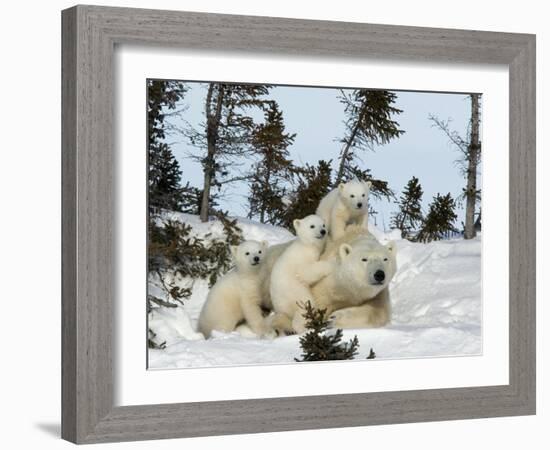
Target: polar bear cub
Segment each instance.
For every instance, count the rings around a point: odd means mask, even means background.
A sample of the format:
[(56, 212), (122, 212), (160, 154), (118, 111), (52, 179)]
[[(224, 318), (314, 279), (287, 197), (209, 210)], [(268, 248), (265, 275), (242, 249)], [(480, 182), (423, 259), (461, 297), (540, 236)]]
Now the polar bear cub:
[(324, 249), (327, 234), (325, 222), (318, 215), (310, 215), (300, 220), (294, 220), (293, 224), (297, 237), (282, 253), (276, 261), (272, 270), (270, 282), (270, 294), (275, 314), (271, 320), (272, 327), (280, 331), (302, 333), (305, 329), (305, 320), (302, 315), (303, 312), (299, 306), (307, 301), (313, 302), (313, 296), (309, 287), (329, 274), (332, 269), (333, 263), (329, 261), (318, 261)]
[(267, 241), (261, 242), (250, 240), (244, 242), (237, 246), (231, 246), (231, 252), (236, 265), (234, 269), (223, 276), (210, 290), (206, 301), (201, 311), (199, 319), (199, 330), (208, 338), (213, 330), (229, 332), (233, 331), (239, 323), (245, 320), (252, 331), (259, 336), (270, 335), (271, 330), (263, 316), (261, 306), (261, 290), (259, 274), (260, 267), (268, 246)]
[(372, 182), (368, 181), (362, 181), (355, 179), (350, 181), (341, 184), (326, 195), (321, 201), (317, 209), (316, 214), (324, 220), (328, 228), (331, 238), (334, 240), (340, 239), (345, 233), (346, 226), (351, 223), (368, 225), (368, 199)]

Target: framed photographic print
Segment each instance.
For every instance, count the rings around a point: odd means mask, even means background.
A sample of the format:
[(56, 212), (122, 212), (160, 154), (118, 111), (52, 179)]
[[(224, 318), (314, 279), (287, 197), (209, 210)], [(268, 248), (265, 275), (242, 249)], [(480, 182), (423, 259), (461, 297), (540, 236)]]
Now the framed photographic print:
[(531, 35), (85, 6), (63, 10), (63, 438), (81, 443), (245, 433), (530, 414), (535, 412), (535, 40)]

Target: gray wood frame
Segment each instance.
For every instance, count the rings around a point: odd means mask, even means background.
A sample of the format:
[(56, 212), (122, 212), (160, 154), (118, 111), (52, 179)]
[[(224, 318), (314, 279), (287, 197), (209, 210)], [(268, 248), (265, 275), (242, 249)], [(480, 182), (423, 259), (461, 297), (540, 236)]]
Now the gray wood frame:
[[(62, 12), (62, 204), (63, 208), (62, 283), (62, 438), (78, 443), (85, 443), (261, 432), (534, 414), (535, 406), (535, 41), (534, 35), (381, 25), (87, 6), (76, 6)], [(509, 69), (510, 91), (510, 324), (510, 383), (500, 386), (250, 400), (113, 407), (112, 355), (114, 297), (113, 226), (113, 164), (115, 148), (113, 142), (113, 54), (115, 43), (133, 43), (204, 50), (221, 50), (286, 55), (313, 55), (335, 58), (386, 58), (419, 61), (506, 64)]]

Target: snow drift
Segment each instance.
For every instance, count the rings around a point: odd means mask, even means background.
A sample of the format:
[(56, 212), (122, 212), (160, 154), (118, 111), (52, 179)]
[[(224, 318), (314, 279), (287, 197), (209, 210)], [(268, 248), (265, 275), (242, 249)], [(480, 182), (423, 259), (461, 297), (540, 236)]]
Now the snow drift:
[[(348, 340), (357, 334), (360, 344), (358, 359), (366, 358), (372, 346), (378, 358), (389, 359), (413, 357), (459, 356), (480, 354), (482, 350), (481, 329), (481, 241), (479, 237), (472, 240), (455, 239), (422, 244), (400, 239), (398, 232), (384, 233), (371, 225), (369, 229), (382, 244), (392, 239), (397, 242), (397, 273), (390, 285), (392, 304), (392, 325), (383, 328), (344, 330), (344, 338)], [(244, 326), (232, 333), (215, 333), (207, 340), (196, 331), (199, 314), (208, 292), (208, 283), (204, 280), (177, 279), (173, 281), (182, 287), (193, 287), (193, 295), (177, 308), (153, 308), (148, 317), (149, 328), (155, 333), (157, 342), (165, 342), (165, 349), (149, 349), (148, 361), (150, 369), (285, 363), (290, 363), (301, 354), (297, 336), (280, 337), (272, 340), (257, 338)], [(290, 240), (294, 237), (288, 230), (239, 218), (238, 223), (245, 239), (266, 240), (272, 245)], [(192, 225), (194, 235), (207, 239), (223, 238), (223, 227), (217, 220), (202, 224), (196, 216), (179, 213), (169, 213), (163, 219), (177, 220)], [(160, 298), (167, 298), (155, 277), (149, 279), (149, 292)]]

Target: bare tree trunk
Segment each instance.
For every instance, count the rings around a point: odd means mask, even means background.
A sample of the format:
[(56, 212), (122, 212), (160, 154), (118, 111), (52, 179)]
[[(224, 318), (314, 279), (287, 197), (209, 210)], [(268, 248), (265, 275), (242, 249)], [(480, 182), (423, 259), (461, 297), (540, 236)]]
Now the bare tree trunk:
[[(404, 229), (405, 218), (405, 213), (403, 212), (401, 212), (401, 216), (398, 228), (401, 232), (401, 237), (405, 239), (407, 234)], [(408, 207), (408, 205), (405, 205), (405, 207)]]
[[(266, 164), (266, 168), (265, 177), (263, 181), (264, 186), (263, 188), (265, 191), (265, 188), (270, 186), (271, 182), (271, 166), (268, 162), (268, 164)], [(260, 221), (261, 223), (265, 223), (265, 216), (266, 210), (265, 203), (262, 202), (262, 204), (260, 212)]]
[(477, 193), (477, 168), (481, 147), (479, 132), (480, 123), (479, 104), (479, 94), (471, 94), (471, 123), (470, 142), (467, 149), (467, 183), (465, 195), (466, 199), (466, 210), (464, 234), (464, 239), (471, 239), (476, 236), (475, 221), (475, 209)]
[(341, 153), (340, 162), (335, 183), (335, 186), (338, 186), (342, 181), (344, 173), (346, 159), (355, 139), (361, 123), (366, 112), (366, 104), (363, 104), (361, 111), (348, 140), (346, 141), (345, 146)]
[[(212, 177), (211, 170), (206, 167), (204, 169), (203, 188), (200, 211), (200, 218), (201, 222), (207, 222), (209, 217), (209, 202), (210, 192)], [(209, 143), (206, 166), (211, 166), (210, 161), (213, 161), (213, 153), (211, 149)]]
[(204, 179), (203, 180), (203, 190), (200, 211), (200, 219), (203, 223), (208, 221), (210, 207), (209, 202), (212, 179), (215, 174), (215, 167), (216, 145), (223, 102), (224, 92), (223, 86), (219, 87), (217, 96), (215, 113), (213, 115), (211, 109), (211, 104), (214, 87), (214, 83), (210, 83), (208, 90), (205, 109), (206, 109), (207, 131), (207, 154), (203, 164)]
[(359, 120), (358, 120), (353, 129), (349, 139), (347, 141), (341, 153), (339, 167), (336, 178), (335, 182), (335, 186), (338, 186), (342, 181), (344, 173), (346, 159), (354, 140), (359, 128), (360, 120), (362, 118), (362, 114)]

